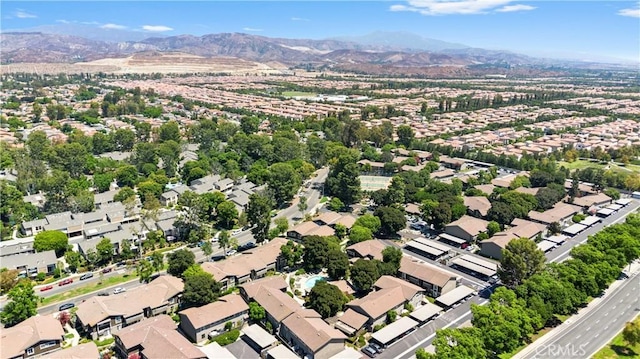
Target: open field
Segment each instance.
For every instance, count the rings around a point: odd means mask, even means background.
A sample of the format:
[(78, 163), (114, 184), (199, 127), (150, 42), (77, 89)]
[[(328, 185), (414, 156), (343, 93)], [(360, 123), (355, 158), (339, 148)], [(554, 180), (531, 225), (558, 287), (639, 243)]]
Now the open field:
[(282, 93), (282, 96), (289, 97), (313, 97), (317, 96), (317, 94), (308, 92), (290, 91), (286, 91)]
[(599, 162), (593, 162), (585, 160), (577, 160), (573, 162), (568, 162), (562, 161), (558, 162), (558, 165), (567, 168), (572, 171), (578, 169), (582, 170), (589, 167), (605, 169), (608, 166), (611, 170), (615, 171), (624, 172), (640, 172), (640, 166), (632, 164), (629, 164), (625, 166), (619, 166), (621, 165), (611, 163), (607, 164), (603, 164)]
[(287, 68), (283, 65), (273, 62), (266, 64), (230, 57), (205, 57), (180, 53), (141, 53), (129, 57), (100, 59), (95, 61), (72, 63), (17, 63), (2, 66), (1, 73), (25, 72), (42, 74), (73, 73), (96, 73), (100, 72), (124, 74), (129, 73), (161, 73), (165, 74), (174, 73), (222, 73), (243, 74), (250, 73), (254, 74), (277, 73)]

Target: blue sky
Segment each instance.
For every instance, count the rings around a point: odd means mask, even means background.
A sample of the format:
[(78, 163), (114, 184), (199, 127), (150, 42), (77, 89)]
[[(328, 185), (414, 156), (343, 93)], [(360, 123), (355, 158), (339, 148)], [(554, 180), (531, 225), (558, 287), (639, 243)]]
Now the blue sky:
[(82, 23), (89, 26), (147, 32), (151, 36), (158, 34), (168, 35), (191, 34), (197, 35), (222, 32), (243, 32), (273, 37), (306, 38), (318, 39), (346, 35), (362, 35), (375, 31), (407, 31), (431, 38), (491, 49), (503, 49), (529, 54), (590, 59), (600, 57), (612, 57), (640, 61), (640, 3), (636, 1), (544, 1), (540, 2), (505, 0), (392, 0), (370, 1), (162, 1), (127, 2), (123, 1), (61, 1), (3, 1), (1, 3), (1, 29), (23, 29), (43, 25), (67, 23)]

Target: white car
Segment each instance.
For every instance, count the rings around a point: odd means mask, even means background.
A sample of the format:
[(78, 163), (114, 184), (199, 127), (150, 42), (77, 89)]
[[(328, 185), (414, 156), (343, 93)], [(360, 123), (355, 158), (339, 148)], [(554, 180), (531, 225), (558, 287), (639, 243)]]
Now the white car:
[(227, 256), (230, 256), (235, 254), (238, 252), (234, 249), (230, 249), (232, 250), (228, 250), (226, 253)]
[(117, 287), (119, 288), (115, 288), (113, 293), (116, 294), (122, 293), (127, 291), (126, 290), (126, 289), (122, 287)]
[(237, 229), (232, 231), (232, 235), (236, 235), (242, 232), (242, 229)]

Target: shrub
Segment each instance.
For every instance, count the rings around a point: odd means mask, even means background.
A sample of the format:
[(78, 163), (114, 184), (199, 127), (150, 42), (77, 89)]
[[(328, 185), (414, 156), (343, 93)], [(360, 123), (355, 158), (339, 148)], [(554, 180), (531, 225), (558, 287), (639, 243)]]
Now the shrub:
[(374, 326), (373, 328), (373, 332), (377, 332), (378, 331), (386, 326), (386, 324), (382, 323), (384, 324), (379, 324)]
[(224, 327), (225, 331), (229, 331), (233, 329), (233, 323), (231, 322), (227, 322)]
[(306, 273), (306, 271), (302, 268), (298, 270), (295, 273), (295, 275), (302, 275)]
[(45, 280), (46, 278), (46, 274), (42, 272), (41, 272), (37, 274), (36, 279), (36, 280), (40, 282)]
[(238, 329), (234, 329), (220, 335), (219, 335), (212, 339), (221, 346), (224, 346), (233, 343), (237, 340), (240, 335), (240, 331)]

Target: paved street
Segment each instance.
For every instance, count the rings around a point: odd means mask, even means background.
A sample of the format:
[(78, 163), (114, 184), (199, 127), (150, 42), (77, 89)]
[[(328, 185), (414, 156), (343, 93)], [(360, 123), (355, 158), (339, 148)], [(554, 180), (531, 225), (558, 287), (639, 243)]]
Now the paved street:
[(594, 299), (589, 306), (532, 344), (516, 355), (515, 359), (573, 358), (586, 358), (590, 357), (606, 344), (624, 328), (625, 323), (636, 317), (640, 312), (640, 299), (638, 295), (640, 286), (640, 264), (636, 262), (632, 268), (633, 273), (629, 278), (617, 280), (607, 291), (604, 297)]
[(586, 242), (589, 235), (592, 235), (598, 232), (607, 226), (623, 221), (626, 216), (640, 208), (640, 201), (635, 200), (617, 212), (606, 218), (603, 218), (602, 222), (595, 225), (578, 234), (574, 237), (569, 239), (560, 247), (550, 252), (546, 255), (549, 262), (561, 262), (565, 260), (569, 257), (570, 250), (577, 245)]

